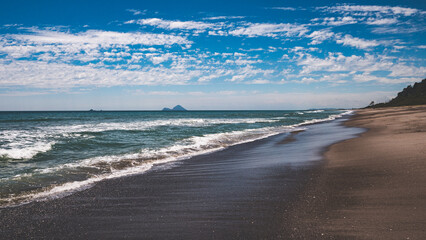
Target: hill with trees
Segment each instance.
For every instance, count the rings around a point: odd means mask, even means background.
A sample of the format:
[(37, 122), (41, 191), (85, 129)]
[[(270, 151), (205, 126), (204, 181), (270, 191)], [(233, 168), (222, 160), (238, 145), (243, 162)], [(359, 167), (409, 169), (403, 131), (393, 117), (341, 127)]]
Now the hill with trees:
[(426, 79), (423, 79), (420, 83), (416, 83), (412, 86), (410, 85), (405, 88), (400, 92), (398, 93), (397, 97), (396, 97), (389, 101), (385, 103), (381, 103), (375, 104), (372, 101), (370, 104), (367, 108), (390, 107), (400, 106), (419, 105), (426, 104)]

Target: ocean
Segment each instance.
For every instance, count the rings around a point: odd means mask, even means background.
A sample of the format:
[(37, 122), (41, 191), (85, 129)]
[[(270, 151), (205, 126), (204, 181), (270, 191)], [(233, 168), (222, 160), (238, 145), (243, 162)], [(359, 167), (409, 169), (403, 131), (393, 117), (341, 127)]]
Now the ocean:
[(231, 146), (294, 131), (303, 130), (310, 124), (333, 120), (351, 112), (346, 110), (302, 110), (298, 111), (198, 111), (176, 112), (145, 111), (41, 112), (0, 112), (0, 207), (16, 206), (34, 201), (41, 201), (65, 196), (89, 188), (101, 180), (144, 173), (154, 166), (174, 167), (173, 164), (195, 156), (221, 150)]

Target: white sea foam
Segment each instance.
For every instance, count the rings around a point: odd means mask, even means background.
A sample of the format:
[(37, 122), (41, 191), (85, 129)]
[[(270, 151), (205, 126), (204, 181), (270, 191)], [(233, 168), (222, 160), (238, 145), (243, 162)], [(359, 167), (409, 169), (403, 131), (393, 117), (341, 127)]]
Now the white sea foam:
[(323, 110), (313, 110), (309, 111), (304, 112), (306, 113), (320, 113), (325, 111)]
[(144, 130), (158, 127), (167, 126), (177, 126), (198, 127), (202, 127), (221, 124), (237, 124), (246, 123), (250, 124), (257, 123), (270, 123), (279, 121), (278, 119), (256, 118), (237, 118), (233, 119), (219, 118), (211, 118), (213, 119), (205, 118), (182, 118), (178, 119), (173, 119), (144, 121), (124, 122), (108, 122), (88, 124), (72, 125), (62, 126), (48, 127), (43, 130), (56, 132), (61, 133), (96, 132), (100, 132), (118, 130)]
[(49, 151), (56, 142), (51, 139), (46, 139), (44, 134), (37, 130), (33, 131), (19, 130), (5, 130), (0, 132), (0, 143), (2, 143), (0, 146), (0, 156), (15, 159), (29, 159), (33, 157), (37, 154), (43, 152)]
[(95, 137), (83, 133), (87, 132), (100, 132), (118, 130), (128, 131), (133, 130), (144, 130), (164, 126), (177, 126), (202, 127), (220, 124), (238, 124), (245, 123), (249, 124), (258, 123), (271, 123), (279, 121), (279, 119), (255, 118), (242, 118), (228, 119), (214, 118), (210, 119), (194, 118), (182, 118), (178, 119), (157, 120), (145, 121), (123, 122), (108, 122), (87, 124), (62, 125), (58, 126), (40, 127), (29, 130), (8, 130), (0, 131), (0, 143), (4, 143), (0, 147), (0, 156), (15, 159), (32, 159), (36, 154), (49, 151), (56, 142), (64, 138), (92, 138)]
[(328, 121), (334, 120), (341, 117), (345, 115), (351, 114), (354, 112), (352, 111), (347, 111), (340, 114), (330, 115), (329, 117), (320, 119), (316, 119), (306, 120), (303, 122), (299, 124), (293, 125), (296, 126), (300, 126), (312, 124)]
[(92, 187), (95, 183), (103, 180), (116, 178), (124, 176), (128, 176), (136, 174), (140, 174), (145, 172), (152, 168), (153, 163), (146, 163), (136, 167), (129, 168), (122, 170), (113, 172), (110, 174), (104, 174), (93, 177), (82, 181), (78, 181), (70, 182), (60, 185), (55, 186), (51, 188), (46, 189), (45, 191), (36, 193), (30, 196), (24, 201), (19, 204), (27, 203), (33, 201), (41, 201), (58, 198), (64, 197), (69, 195), (77, 191), (81, 191)]
[(33, 157), (37, 154), (43, 152), (45, 152), (51, 150), (52, 146), (53, 146), (54, 142), (46, 142), (48, 143), (42, 142), (37, 142), (30, 146), (21, 146), (14, 148), (10, 148), (0, 149), (0, 156), (6, 157), (14, 159), (29, 159)]

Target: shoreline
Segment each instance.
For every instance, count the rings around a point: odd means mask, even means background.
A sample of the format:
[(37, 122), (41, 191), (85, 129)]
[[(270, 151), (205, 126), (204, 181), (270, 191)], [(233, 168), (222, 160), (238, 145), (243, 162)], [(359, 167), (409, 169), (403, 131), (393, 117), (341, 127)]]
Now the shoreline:
[(288, 214), (294, 207), (297, 196), (303, 191), (310, 178), (318, 172), (323, 163), (321, 155), (322, 149), (333, 143), (355, 136), (361, 130), (340, 126), (343, 119), (309, 125), (309, 129), (290, 136), (296, 140), (281, 144), (290, 134), (282, 134), (252, 142), (233, 146), (221, 151), (195, 157), (169, 165), (159, 166), (144, 174), (101, 181), (91, 188), (60, 199), (56, 199), (44, 202), (36, 202), (12, 208), (0, 209), (0, 233), (11, 238), (23, 238), (31, 236), (37, 238), (61, 236), (65, 238), (140, 237), (151, 239), (177, 238), (232, 239), (286, 238), (291, 232)]
[[(281, 143), (285, 144), (289, 142), (295, 141), (294, 135), (299, 133), (300, 131), (304, 131), (303, 128), (313, 125), (331, 121), (338, 119), (347, 119), (348, 115), (352, 114), (353, 110), (347, 110), (339, 114), (331, 115), (326, 118), (317, 118), (286, 126), (282, 126), (282, 129), (277, 129), (276, 131), (266, 132), (257, 137), (240, 140), (233, 143), (227, 144), (227, 146), (218, 146), (211, 148), (204, 149), (200, 151), (191, 151), (191, 149), (186, 149), (190, 151), (179, 155), (156, 159), (151, 159), (139, 165), (136, 165), (112, 172), (91, 177), (83, 180), (71, 182), (67, 182), (49, 187), (35, 190), (26, 194), (17, 194), (10, 198), (0, 198), (1, 208), (15, 207), (31, 203), (32, 202), (47, 201), (68, 196), (91, 187), (101, 181), (140, 174), (149, 171), (154, 167), (158, 165), (171, 164), (195, 157), (200, 155), (211, 154), (234, 146), (257, 141), (271, 137), (284, 134), (288, 134), (288, 138), (284, 139)], [(235, 131), (238, 132), (243, 132), (248, 130)], [(256, 130), (260, 130), (263, 128), (255, 129)], [(118, 154), (116, 157), (121, 158)]]
[(324, 154), (325, 163), (323, 168), (308, 185), (307, 190), (300, 197), (299, 204), (292, 212), (294, 239), (426, 239), (426, 187), (426, 144), (426, 105), (416, 106), (375, 109), (361, 109), (348, 121), (343, 124), (349, 127), (360, 127), (368, 130), (358, 137), (342, 141), (330, 146)]

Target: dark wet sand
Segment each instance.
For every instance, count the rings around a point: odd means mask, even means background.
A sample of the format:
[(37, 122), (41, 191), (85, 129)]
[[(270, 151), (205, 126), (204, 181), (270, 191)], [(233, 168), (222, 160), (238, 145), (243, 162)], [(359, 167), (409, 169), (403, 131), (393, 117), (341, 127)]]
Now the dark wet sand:
[(281, 144), (286, 144), (291, 142), (296, 141), (296, 140), (295, 136), (301, 132), (305, 131), (303, 130), (297, 130), (299, 131), (294, 131), (289, 134), (286, 138), (279, 142)]
[(145, 239), (282, 239), (297, 238), (299, 232), (294, 229), (294, 209), (300, 206), (300, 196), (308, 190), (307, 186), (322, 172), (323, 164), (321, 153), (327, 146), (360, 133), (361, 129), (344, 127), (340, 120), (308, 126), (307, 130), (290, 136), (292, 141), (285, 141), (289, 135), (284, 134), (245, 144), (234, 146), (220, 152), (199, 156), (170, 165), (160, 166), (145, 174), (109, 180), (98, 183), (92, 188), (61, 199), (33, 203), (17, 207), (0, 209), (0, 236), (4, 239), (54, 238), (69, 239), (81, 238), (100, 239), (132, 238)]
[(322, 171), (310, 182), (304, 194), (300, 198), (299, 204), (295, 207), (292, 214), (294, 234), (299, 239), (426, 239), (426, 106), (419, 106), (361, 110), (349, 121), (345, 125), (370, 129), (358, 138), (347, 140), (334, 145), (325, 153), (326, 162)]

